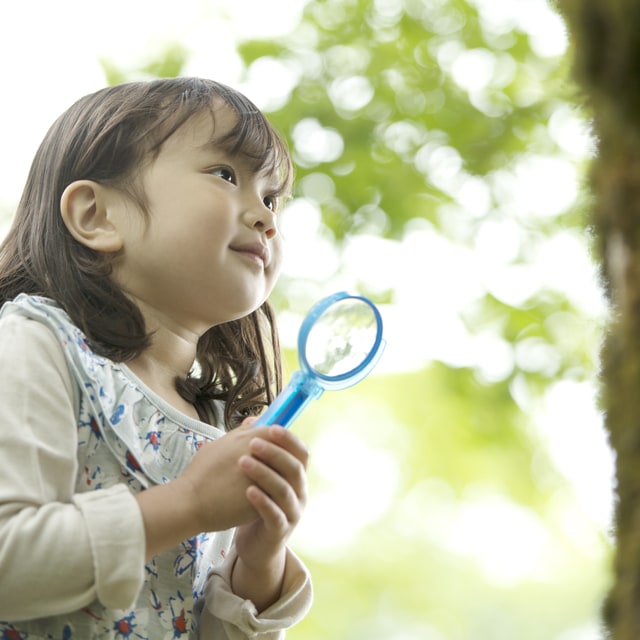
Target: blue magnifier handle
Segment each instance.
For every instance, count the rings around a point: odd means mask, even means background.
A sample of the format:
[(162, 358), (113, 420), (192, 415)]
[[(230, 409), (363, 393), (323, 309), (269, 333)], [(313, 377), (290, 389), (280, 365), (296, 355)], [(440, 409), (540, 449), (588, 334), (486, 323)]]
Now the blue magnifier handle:
[(254, 425), (254, 427), (265, 426), (276, 424), (288, 428), (311, 400), (319, 398), (325, 390), (309, 375), (300, 370), (294, 372), (289, 383), (275, 399)]

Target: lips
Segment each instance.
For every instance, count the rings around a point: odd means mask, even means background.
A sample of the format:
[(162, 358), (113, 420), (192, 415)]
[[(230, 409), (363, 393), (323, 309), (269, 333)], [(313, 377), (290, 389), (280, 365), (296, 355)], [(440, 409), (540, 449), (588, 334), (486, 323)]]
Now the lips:
[(231, 246), (231, 250), (238, 253), (243, 254), (261, 264), (265, 268), (270, 264), (270, 251), (268, 247), (258, 242), (254, 243), (249, 243)]

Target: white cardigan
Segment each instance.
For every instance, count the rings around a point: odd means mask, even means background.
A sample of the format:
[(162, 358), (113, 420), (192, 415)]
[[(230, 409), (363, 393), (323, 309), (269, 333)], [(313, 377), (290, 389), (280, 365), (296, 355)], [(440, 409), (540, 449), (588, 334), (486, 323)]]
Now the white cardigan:
[[(124, 637), (113, 630), (120, 620), (133, 627), (138, 637), (153, 640), (171, 636), (171, 620), (185, 622), (178, 615), (188, 613), (196, 630), (183, 637), (217, 640), (272, 639), (285, 637), (282, 631), (301, 619), (310, 607), (312, 591), (308, 572), (292, 552), (288, 554), (283, 597), (258, 615), (253, 603), (238, 598), (228, 586), (234, 558), (233, 531), (212, 533), (202, 537), (207, 549), (198, 560), (203, 566), (193, 573), (190, 592), (176, 591), (181, 598), (157, 598), (154, 585), (163, 584), (165, 569), (185, 560), (173, 550), (145, 567), (145, 542), (142, 518), (134, 493), (159, 479), (146, 476), (167, 471), (158, 464), (172, 456), (176, 474), (189, 462), (175, 437), (168, 449), (153, 453), (145, 433), (109, 432), (112, 416), (101, 435), (96, 428), (95, 417), (97, 391), (86, 380), (104, 377), (104, 367), (117, 382), (103, 394), (128, 410), (132, 396), (145, 417), (175, 425), (175, 433), (189, 433), (191, 439), (219, 437), (223, 432), (179, 413), (150, 391), (126, 369), (92, 354), (66, 315), (47, 300), (23, 297), (3, 308), (0, 318), (0, 622), (0, 631), (16, 630), (27, 638), (66, 637), (81, 640)], [(114, 458), (99, 466), (90, 457), (97, 451), (100, 455)], [(124, 468), (131, 450), (141, 465)], [(192, 601), (200, 578), (203, 596)], [(111, 465), (118, 470), (119, 480), (104, 470)], [(97, 404), (101, 413), (108, 412), (103, 397)], [(142, 419), (140, 412), (130, 422), (137, 428)]]

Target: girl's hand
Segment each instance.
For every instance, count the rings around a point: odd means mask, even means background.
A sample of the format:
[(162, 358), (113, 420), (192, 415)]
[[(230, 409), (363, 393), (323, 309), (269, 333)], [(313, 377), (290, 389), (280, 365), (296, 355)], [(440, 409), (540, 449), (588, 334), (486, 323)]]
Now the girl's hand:
[(251, 454), (251, 444), (256, 440), (268, 437), (268, 427), (251, 429), (252, 420), (246, 420), (242, 425), (216, 440), (203, 445), (178, 481), (188, 484), (195, 499), (197, 531), (220, 531), (254, 520), (258, 515), (247, 498), (246, 494), (251, 482), (240, 466), (240, 461)]
[(306, 471), (308, 459), (308, 450), (301, 440), (291, 432), (279, 426), (272, 426), (264, 433), (258, 434), (259, 429), (254, 430), (255, 437), (249, 442), (249, 454), (240, 458), (239, 467), (251, 484), (245, 489), (246, 498), (258, 514), (258, 518), (252, 522), (239, 527), (236, 533), (236, 547), (238, 558), (232, 577), (232, 588), (237, 595), (252, 600), (260, 611), (279, 597), (285, 566), (286, 542), (301, 518), (307, 500)]
[(141, 509), (146, 533), (147, 559), (177, 543), (203, 531), (220, 531), (256, 520), (260, 515), (246, 495), (252, 481), (240, 466), (240, 460), (247, 456), (251, 456), (250, 443), (263, 438), (269, 439), (270, 427), (251, 428), (251, 422), (247, 422), (214, 441), (204, 444), (182, 475), (167, 484), (156, 486), (140, 493), (136, 497)]

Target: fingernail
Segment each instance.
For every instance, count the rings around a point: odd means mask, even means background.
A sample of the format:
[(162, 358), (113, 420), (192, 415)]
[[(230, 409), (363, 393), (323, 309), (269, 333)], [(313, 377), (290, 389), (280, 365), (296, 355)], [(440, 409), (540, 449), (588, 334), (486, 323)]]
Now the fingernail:
[(265, 441), (261, 438), (255, 438), (250, 441), (250, 448), (256, 451), (264, 451), (266, 445)]

